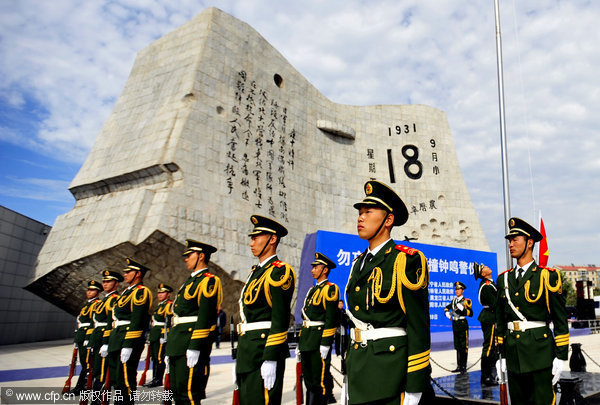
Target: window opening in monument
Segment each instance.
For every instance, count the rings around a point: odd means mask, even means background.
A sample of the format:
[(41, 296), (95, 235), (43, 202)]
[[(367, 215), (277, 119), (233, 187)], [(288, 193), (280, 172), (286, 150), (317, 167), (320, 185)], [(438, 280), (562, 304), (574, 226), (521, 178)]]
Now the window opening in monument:
[(281, 88), (282, 86), (283, 88), (283, 79), (279, 74), (275, 74), (274, 77), (274, 81), (277, 87)]
[(392, 158), (392, 150), (388, 148), (387, 153), (388, 161), (388, 165), (390, 177), (390, 181), (391, 183), (395, 183), (395, 179), (393, 163)]

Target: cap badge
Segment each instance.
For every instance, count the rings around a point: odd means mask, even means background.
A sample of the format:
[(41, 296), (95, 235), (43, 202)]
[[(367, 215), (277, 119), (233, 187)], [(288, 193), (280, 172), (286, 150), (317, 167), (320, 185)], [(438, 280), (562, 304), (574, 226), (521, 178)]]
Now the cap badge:
[(510, 228), (511, 227), (514, 227), (515, 226), (515, 222), (514, 219), (511, 219), (509, 223)]
[(365, 193), (366, 195), (370, 195), (373, 191), (372, 185), (369, 183), (368, 182), (365, 188)]
[(255, 226), (258, 222), (258, 221), (256, 217), (252, 216), (251, 219), (252, 222)]

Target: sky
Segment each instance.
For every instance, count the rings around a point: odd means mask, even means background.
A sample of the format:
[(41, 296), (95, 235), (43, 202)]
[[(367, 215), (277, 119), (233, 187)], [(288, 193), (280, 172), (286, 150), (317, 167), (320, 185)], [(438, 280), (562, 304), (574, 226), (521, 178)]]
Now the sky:
[[(136, 0), (101, 1), (97, 0), (3, 0), (0, 4), (0, 205), (50, 225), (62, 214), (72, 210), (75, 201), (68, 189), (127, 80), (137, 52), (213, 5), (251, 25), (324, 95), (336, 103), (356, 105), (391, 104), (425, 104), (442, 110), (447, 114), (463, 176), (491, 249), (498, 254), (498, 267), (505, 268), (504, 218), (494, 0), (466, 1), (412, 0), (309, 0), (292, 2), (277, 0), (178, 1)], [(600, 29), (600, 1), (500, 0), (510, 212), (536, 226), (541, 210), (549, 240), (549, 265), (600, 265), (600, 210), (595, 206), (600, 199), (600, 114), (594, 113), (600, 106)]]

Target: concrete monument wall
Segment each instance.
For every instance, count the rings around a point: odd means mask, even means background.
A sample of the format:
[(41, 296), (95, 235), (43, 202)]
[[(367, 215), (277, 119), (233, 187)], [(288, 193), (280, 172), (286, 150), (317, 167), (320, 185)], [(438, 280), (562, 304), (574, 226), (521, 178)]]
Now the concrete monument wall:
[[(40, 254), (35, 279), (28, 288), (71, 312), (76, 312), (82, 303), (72, 299), (72, 293), (85, 289), (85, 283), (105, 268), (121, 269), (126, 256), (133, 256), (153, 269), (145, 279), (152, 288), (162, 281), (177, 287), (188, 276), (180, 256), (186, 237), (214, 244), (219, 250), (213, 256), (212, 270), (225, 278), (226, 308), (231, 315), (242, 283), (255, 262), (248, 249), (251, 213), (274, 217), (289, 229), (289, 235), (281, 241), (279, 257), (298, 269), (304, 236), (320, 229), (355, 234), (357, 213), (351, 204), (363, 198), (363, 183), (369, 179), (378, 179), (394, 188), (410, 208), (408, 224), (393, 231), (394, 238), (417, 238), (418, 242), (483, 250), (490, 250), (463, 180), (445, 113), (426, 105), (393, 105), (353, 106), (337, 104), (327, 99), (291, 66), (280, 53), (248, 25), (213, 7), (139, 52), (123, 92), (97, 138), (91, 152), (69, 188), (76, 200), (73, 210), (58, 218)], [(67, 288), (58, 293), (54, 287), (58, 282)]]

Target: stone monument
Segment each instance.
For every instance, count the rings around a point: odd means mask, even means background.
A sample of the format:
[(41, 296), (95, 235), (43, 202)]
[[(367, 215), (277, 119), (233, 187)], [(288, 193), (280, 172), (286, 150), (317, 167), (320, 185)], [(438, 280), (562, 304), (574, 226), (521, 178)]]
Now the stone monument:
[(337, 104), (327, 99), (290, 65), (287, 60), (250, 26), (216, 8), (210, 8), (139, 52), (127, 82), (90, 153), (69, 188), (76, 201), (72, 211), (58, 217), (38, 257), (35, 278), (26, 288), (74, 314), (83, 303), (86, 282), (107, 268), (121, 271), (128, 255), (152, 268), (144, 282), (153, 289), (162, 281), (177, 287), (188, 277), (181, 255), (186, 237), (218, 246), (210, 269), (223, 278), (226, 312), (234, 315), (240, 288), (255, 261), (249, 250), (250, 215), (256, 213), (275, 218), (290, 230), (280, 247), (280, 258), (298, 269), (304, 237), (320, 229), (355, 234), (357, 213), (352, 204), (363, 197), (363, 182), (372, 178), (390, 185), (405, 201), (411, 214), (406, 225), (395, 230), (394, 239), (416, 238), (418, 242), (481, 250), (490, 250), (463, 180), (445, 112), (423, 105), (392, 105), (354, 106)]

